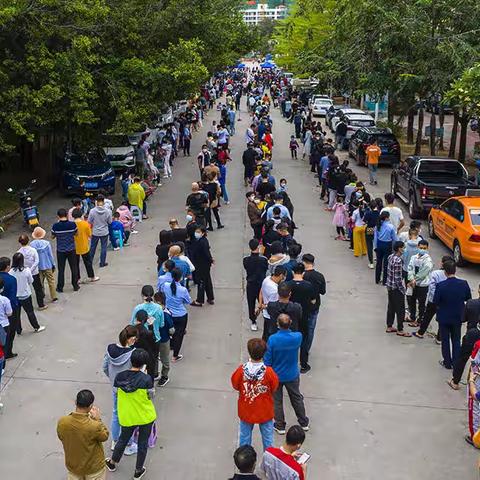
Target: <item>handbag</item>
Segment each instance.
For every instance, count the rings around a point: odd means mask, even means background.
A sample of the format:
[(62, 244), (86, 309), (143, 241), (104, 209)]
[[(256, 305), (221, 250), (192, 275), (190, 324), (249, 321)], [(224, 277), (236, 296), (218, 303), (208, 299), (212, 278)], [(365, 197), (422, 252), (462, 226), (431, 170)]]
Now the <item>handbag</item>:
[(366, 235), (374, 236), (372, 235), (374, 235), (375, 227), (367, 227), (366, 230)]
[[(156, 444), (158, 436), (156, 426), (156, 422), (153, 422), (153, 423), (150, 434), (148, 440), (148, 448), (154, 448)], [(137, 445), (138, 443), (138, 439), (139, 431), (138, 427), (134, 430), (133, 436), (133, 440)]]

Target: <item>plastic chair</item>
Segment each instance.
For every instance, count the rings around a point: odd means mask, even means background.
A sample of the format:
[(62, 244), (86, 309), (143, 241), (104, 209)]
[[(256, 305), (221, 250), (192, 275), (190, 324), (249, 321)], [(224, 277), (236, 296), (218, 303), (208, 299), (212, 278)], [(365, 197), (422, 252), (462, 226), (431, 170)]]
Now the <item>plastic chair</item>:
[(123, 240), (123, 236), (121, 230), (113, 230), (112, 235), (113, 237), (116, 241), (116, 246), (122, 249), (124, 244)]
[(133, 217), (136, 222), (142, 222), (142, 216), (143, 216), (142, 212), (138, 206), (133, 205), (130, 207), (130, 211)]

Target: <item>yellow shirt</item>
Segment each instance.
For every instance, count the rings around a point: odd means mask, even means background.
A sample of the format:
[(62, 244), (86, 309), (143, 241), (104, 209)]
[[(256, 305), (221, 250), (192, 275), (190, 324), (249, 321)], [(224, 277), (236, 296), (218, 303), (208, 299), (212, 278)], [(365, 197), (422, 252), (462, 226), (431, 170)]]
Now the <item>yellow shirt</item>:
[(136, 206), (141, 210), (143, 210), (143, 201), (145, 198), (145, 191), (140, 183), (134, 183), (129, 186), (127, 194), (129, 203)]
[(370, 145), (366, 150), (367, 159), (367, 163), (370, 164), (374, 165), (378, 164), (379, 158), (382, 152), (381, 151), (380, 147), (377, 146), (379, 145)]
[(90, 238), (92, 234), (91, 226), (87, 221), (80, 219), (74, 219), (77, 226), (77, 233), (74, 238), (75, 243), (76, 255), (82, 255), (88, 253), (90, 249)]

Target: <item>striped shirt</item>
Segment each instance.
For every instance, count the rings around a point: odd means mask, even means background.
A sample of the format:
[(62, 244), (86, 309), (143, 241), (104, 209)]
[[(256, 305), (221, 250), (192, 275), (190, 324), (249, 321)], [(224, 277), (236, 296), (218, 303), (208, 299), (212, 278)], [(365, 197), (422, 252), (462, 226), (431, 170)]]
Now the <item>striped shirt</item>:
[(388, 258), (386, 285), (387, 289), (402, 291), (400, 292), (405, 293), (405, 286), (403, 280), (403, 261), (402, 257), (397, 255), (393, 252)]
[(60, 220), (54, 224), (51, 231), (55, 237), (57, 242), (57, 252), (63, 253), (68, 252), (75, 251), (75, 245), (74, 238), (77, 232), (77, 227), (75, 223), (67, 220)]

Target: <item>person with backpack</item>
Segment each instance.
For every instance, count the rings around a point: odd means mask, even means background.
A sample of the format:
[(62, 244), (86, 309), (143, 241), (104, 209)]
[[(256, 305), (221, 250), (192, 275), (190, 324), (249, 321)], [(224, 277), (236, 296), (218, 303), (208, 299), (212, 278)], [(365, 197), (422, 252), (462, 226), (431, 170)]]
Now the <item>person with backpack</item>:
[(118, 416), (121, 427), (121, 434), (111, 457), (105, 460), (106, 467), (111, 472), (116, 471), (116, 465), (121, 459), (128, 443), (134, 432), (138, 427), (138, 448), (135, 471), (132, 478), (139, 479), (145, 475), (146, 469), (144, 465), (147, 455), (149, 439), (157, 414), (153, 403), (154, 389), (153, 379), (144, 372), (149, 359), (148, 353), (142, 349), (135, 349), (130, 357), (132, 366), (130, 369), (119, 373), (114, 380), (114, 386), (117, 390), (117, 400)]

